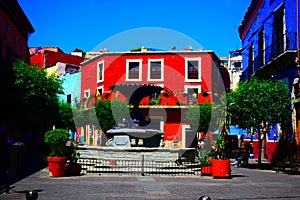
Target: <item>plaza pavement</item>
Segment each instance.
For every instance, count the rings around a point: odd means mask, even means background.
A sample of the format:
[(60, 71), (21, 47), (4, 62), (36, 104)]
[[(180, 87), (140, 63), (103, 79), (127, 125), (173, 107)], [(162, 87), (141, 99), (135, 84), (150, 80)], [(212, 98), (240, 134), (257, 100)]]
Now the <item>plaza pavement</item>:
[(66, 177), (52, 178), (48, 177), (49, 173), (47, 168), (41, 170), (12, 185), (12, 188), (9, 194), (0, 194), (0, 199), (8, 199), (12, 200), (25, 199), (25, 193), (17, 193), (17, 191), (40, 189), (44, 191), (39, 192), (38, 200), (164, 200), (197, 200), (200, 196), (205, 195), (210, 196), (212, 200), (248, 200), (264, 199), (271, 200), (289, 200), (300, 199), (300, 175), (290, 175), (282, 173), (277, 173), (272, 170), (264, 170), (253, 168), (245, 168), (231, 167), (232, 175), (230, 179), (216, 179), (211, 177), (199, 176), (187, 176), (155, 175), (151, 176), (131, 175), (83, 175), (75, 177)]

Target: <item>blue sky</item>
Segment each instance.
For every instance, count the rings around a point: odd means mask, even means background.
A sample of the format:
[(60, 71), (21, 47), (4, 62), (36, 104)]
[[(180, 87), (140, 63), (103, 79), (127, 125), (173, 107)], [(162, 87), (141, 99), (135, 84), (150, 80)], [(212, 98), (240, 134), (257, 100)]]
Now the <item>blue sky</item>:
[(77, 47), (87, 52), (97, 49), (106, 48), (110, 51), (126, 51), (143, 46), (168, 50), (174, 46), (178, 49), (192, 47), (194, 49), (203, 48), (207, 50), (212, 50), (219, 56), (228, 56), (229, 52), (241, 47), (241, 43), (238, 32), (238, 28), (252, 0), (150, 0), (146, 1), (128, 0), (17, 0), (35, 29), (35, 32), (29, 36), (29, 47), (60, 47), (65, 53), (69, 53)]

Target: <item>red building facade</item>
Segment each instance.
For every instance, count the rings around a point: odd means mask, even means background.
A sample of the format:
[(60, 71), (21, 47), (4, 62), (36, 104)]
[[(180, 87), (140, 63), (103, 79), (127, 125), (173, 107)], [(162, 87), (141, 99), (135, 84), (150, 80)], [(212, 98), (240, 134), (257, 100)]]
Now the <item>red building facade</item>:
[[(130, 52), (122, 53), (110, 52), (102, 53), (82, 63), (81, 99), (90, 99), (96, 101), (100, 95), (102, 99), (116, 99), (125, 100), (135, 108), (139, 109), (141, 115), (138, 120), (141, 122), (146, 121), (151, 117), (151, 123), (146, 123), (145, 127), (159, 129), (165, 132), (164, 136), (164, 140), (167, 146), (172, 146), (185, 147), (189, 146), (186, 136), (186, 131), (190, 126), (184, 122), (184, 113), (189, 106), (203, 103), (206, 101), (212, 102), (213, 93), (221, 90), (225, 91), (229, 89), (229, 76), (226, 69), (220, 66), (220, 61), (213, 51), (149, 51), (147, 52)], [(88, 108), (93, 104), (84, 102)]]
[(35, 64), (38, 65), (39, 69), (44, 68), (42, 67), (46, 68), (54, 66), (58, 62), (72, 64), (76, 65), (80, 65), (81, 62), (83, 62), (84, 58), (82, 57), (64, 53), (60, 48), (56, 47), (33, 47), (29, 49), (30, 51), (30, 61), (31, 65)]

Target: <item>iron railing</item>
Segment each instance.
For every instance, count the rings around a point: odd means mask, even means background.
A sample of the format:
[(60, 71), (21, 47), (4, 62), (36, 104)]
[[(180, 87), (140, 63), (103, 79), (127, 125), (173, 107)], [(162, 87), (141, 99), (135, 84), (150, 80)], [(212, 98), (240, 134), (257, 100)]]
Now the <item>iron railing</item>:
[(87, 174), (112, 174), (143, 175), (173, 175), (171, 176), (180, 175), (201, 175), (200, 169), (201, 170), (199, 163), (184, 162), (180, 161), (180, 162), (176, 161), (152, 160), (145, 160), (143, 155), (140, 160), (135, 160), (108, 159), (92, 158), (80, 158), (78, 162), (82, 164), (82, 173)]
[(254, 59), (253, 64), (246, 67), (243, 73), (242, 72), (241, 81), (243, 81), (249, 79), (255, 72), (265, 65), (285, 52), (293, 50), (297, 50), (297, 43), (296, 32), (287, 32), (281, 36), (278, 40), (274, 41), (274, 42), (259, 53), (258, 53)]

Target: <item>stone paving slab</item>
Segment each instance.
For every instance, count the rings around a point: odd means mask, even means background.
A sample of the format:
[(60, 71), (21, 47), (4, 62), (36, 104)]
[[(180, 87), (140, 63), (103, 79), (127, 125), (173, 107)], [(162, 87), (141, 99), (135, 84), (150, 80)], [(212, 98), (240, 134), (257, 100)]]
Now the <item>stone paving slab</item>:
[(38, 189), (44, 190), (39, 193), (39, 200), (113, 200), (161, 200), (165, 199), (172, 200), (196, 200), (203, 195), (208, 195), (214, 200), (239, 200), (248, 199), (293, 200), (300, 199), (300, 176), (277, 173), (275, 171), (232, 167), (232, 177), (229, 179), (216, 179), (211, 177), (201, 176), (145, 176), (137, 175), (133, 176), (107, 175), (85, 175), (74, 177), (66, 177), (52, 178), (48, 177), (49, 173), (47, 168), (40, 171), (14, 184), (13, 188), (9, 194), (0, 194), (0, 199), (16, 200), (21, 199), (25, 199), (25, 194), (15, 193), (15, 191)]

